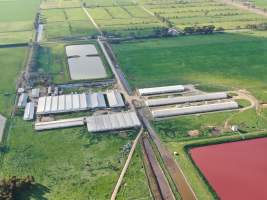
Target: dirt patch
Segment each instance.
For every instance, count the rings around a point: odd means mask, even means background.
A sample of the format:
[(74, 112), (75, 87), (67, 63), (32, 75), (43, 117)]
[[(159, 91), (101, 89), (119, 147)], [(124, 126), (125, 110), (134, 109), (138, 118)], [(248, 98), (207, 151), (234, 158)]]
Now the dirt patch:
[(192, 137), (198, 136), (200, 134), (199, 130), (190, 130), (189, 132), (188, 130), (188, 135)]

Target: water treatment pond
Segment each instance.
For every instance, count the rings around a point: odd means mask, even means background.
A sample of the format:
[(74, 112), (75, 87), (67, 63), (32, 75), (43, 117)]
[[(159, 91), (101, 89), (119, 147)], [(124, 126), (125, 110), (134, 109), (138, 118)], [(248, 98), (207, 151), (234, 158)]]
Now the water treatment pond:
[(262, 138), (260, 139), (256, 139), (244, 141), (228, 143), (216, 145), (209, 145), (209, 146), (193, 148), (190, 152), (192, 158), (202, 173), (216, 192), (220, 199), (225, 200), (235, 200), (240, 199), (244, 200), (259, 199), (267, 199), (267, 192), (266, 188), (267, 182), (267, 138)]
[(71, 46), (67, 46), (66, 48), (66, 52), (68, 59), (68, 64), (69, 68), (70, 76), (72, 80), (80, 80), (95, 79), (99, 79), (107, 77), (107, 75), (105, 67), (102, 61), (100, 56), (97, 56), (98, 54), (96, 47), (93, 45), (73, 45)]

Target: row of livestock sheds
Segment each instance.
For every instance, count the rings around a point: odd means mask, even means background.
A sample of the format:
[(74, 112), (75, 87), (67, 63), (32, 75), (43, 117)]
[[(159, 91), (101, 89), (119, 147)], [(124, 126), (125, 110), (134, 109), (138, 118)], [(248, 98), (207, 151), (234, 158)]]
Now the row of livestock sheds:
[[(110, 109), (111, 108), (124, 107), (125, 105), (122, 95), (122, 94), (116, 91), (112, 91), (105, 94), (103, 93), (92, 93), (88, 94), (84, 93), (80, 94), (71, 94), (55, 96), (50, 96), (40, 97), (38, 101), (37, 112), (38, 115), (51, 114), (64, 113), (82, 111), (94, 109), (100, 109), (107, 108), (109, 104)], [(106, 102), (105, 97), (107, 94), (107, 98), (108, 102)]]
[(40, 97), (38, 101), (37, 112), (37, 114), (44, 114), (63, 113), (70, 112), (88, 110), (89, 106), (87, 102), (87, 98), (85, 93), (81, 94), (72, 94), (56, 96), (50, 96)]
[(239, 107), (237, 102), (232, 101), (230, 102), (217, 103), (211, 104), (207, 104), (196, 106), (183, 107), (179, 108), (175, 107), (171, 108), (156, 110), (152, 110), (152, 114), (154, 118), (158, 118), (175, 116), (192, 114), (203, 113), (216, 111), (229, 110), (236, 109)]
[(149, 99), (145, 101), (146, 105), (150, 107), (157, 106), (170, 105), (174, 104), (178, 104), (187, 103), (204, 101), (215, 100), (224, 99), (228, 98), (228, 94), (225, 92), (219, 92), (215, 93), (211, 93), (195, 95), (191, 96), (187, 96), (173, 97), (165, 98)]
[(121, 113), (116, 113), (104, 115), (93, 116), (87, 117), (86, 121), (87, 123), (87, 128), (89, 132), (99, 132), (110, 131), (121, 130), (131, 128), (137, 128), (141, 126), (141, 124), (135, 112), (119, 112)]
[(150, 88), (146, 88), (140, 89), (138, 91), (141, 96), (155, 95), (157, 94), (172, 93), (181, 92), (185, 91), (185, 87), (181, 85), (175, 85), (171, 86), (157, 87)]

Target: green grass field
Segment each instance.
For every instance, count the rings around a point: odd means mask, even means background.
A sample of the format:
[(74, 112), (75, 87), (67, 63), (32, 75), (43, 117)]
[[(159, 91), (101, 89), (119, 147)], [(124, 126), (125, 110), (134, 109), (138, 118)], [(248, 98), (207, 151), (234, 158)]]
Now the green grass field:
[(40, 2), (39, 0), (23, 0), (25, 1), (17, 0), (8, 0), (4, 1), (0, 1), (0, 44), (26, 43), (29, 42), (32, 37), (33, 25), (37, 10), (38, 6)]
[[(91, 134), (87, 132), (86, 128), (78, 128), (50, 131), (37, 133), (33, 130), (32, 123), (24, 122), (19, 115), (12, 121), (7, 141), (7, 150), (2, 157), (0, 176), (1, 178), (15, 175), (20, 176), (33, 175), (40, 187), (32, 189), (32, 199), (40, 200), (45, 198), (54, 200), (93, 199), (109, 199), (114, 185), (115, 184), (126, 157), (122, 155), (122, 146), (134, 138), (136, 134), (133, 131), (123, 135), (113, 134)], [(21, 199), (28, 199), (27, 194), (22, 194)], [(138, 177), (136, 182), (142, 182)], [(141, 168), (139, 172), (143, 173)], [(139, 165), (137, 162), (137, 170)]]
[(16, 88), (16, 84), (17, 78), (20, 73), (22, 69), (23, 63), (26, 56), (26, 48), (0, 48), (0, 64), (2, 72), (2, 75), (0, 79), (0, 113), (7, 117), (9, 116), (12, 110), (15, 98)]
[(132, 87), (136, 88), (177, 84), (195, 83), (205, 88), (205, 86), (216, 86), (228, 89), (235, 89), (240, 88), (247, 89), (258, 98), (261, 100), (267, 100), (267, 85), (265, 80), (267, 79), (266, 69), (267, 59), (266, 53), (267, 47), (267, 38), (261, 36), (241, 34), (218, 34), (206, 36), (190, 36), (175, 38), (157, 40), (157, 39), (124, 43), (112, 45), (118, 58), (120, 65), (124, 71)]
[(150, 196), (149, 188), (146, 176), (145, 171), (142, 160), (142, 156), (141, 147), (142, 146), (138, 145), (134, 154), (131, 161), (130, 165), (126, 174), (123, 181), (122, 187), (121, 187), (117, 197), (118, 200), (133, 199), (139, 199), (148, 200), (152, 199), (151, 194)]

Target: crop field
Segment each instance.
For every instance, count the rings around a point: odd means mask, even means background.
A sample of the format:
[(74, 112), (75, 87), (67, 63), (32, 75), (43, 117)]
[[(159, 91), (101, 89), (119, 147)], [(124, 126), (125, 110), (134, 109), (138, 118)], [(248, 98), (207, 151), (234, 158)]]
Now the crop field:
[(4, 115), (5, 117), (9, 117), (11, 113), (13, 106), (15, 98), (16, 87), (16, 83), (17, 77), (22, 69), (23, 63), (26, 56), (26, 48), (0, 48), (0, 63), (2, 74), (3, 74), (0, 79), (0, 113)]
[(138, 6), (115, 6), (111, 7), (104, 7), (88, 8), (88, 11), (93, 18), (99, 26), (102, 31), (116, 35), (123, 36), (131, 35), (142, 36), (148, 35), (153, 33), (156, 29), (164, 27), (164, 24), (162, 23), (156, 18), (148, 13)]
[(81, 8), (69, 8), (65, 9), (50, 9), (42, 10), (42, 22), (45, 23), (45, 31), (44, 36), (45, 34), (45, 39), (58, 39), (66, 37), (79, 36), (90, 36), (97, 34), (97, 32), (93, 25), (84, 12)]
[[(0, 173), (0, 178), (15, 175), (20, 176), (33, 175), (39, 185), (33, 188), (32, 197), (37, 200), (45, 198), (50, 199), (108, 199), (117, 180), (126, 157), (123, 156), (122, 147), (135, 137), (136, 133), (132, 132), (123, 135), (113, 134), (99, 134), (95, 135), (87, 132), (86, 128), (77, 128), (43, 132), (38, 134), (32, 129), (32, 124), (22, 121), (21, 116), (14, 119), (11, 123), (11, 127), (7, 142), (8, 150), (3, 158)], [(136, 182), (143, 182), (141, 174), (137, 176)], [(27, 194), (22, 194), (21, 199), (27, 199)], [(142, 169), (137, 167), (140, 172)], [(139, 161), (136, 159), (137, 165)], [(136, 173), (135, 171), (130, 173)]]
[(120, 65), (123, 69), (130, 83), (133, 88), (138, 88), (154, 86), (164, 86), (164, 85), (193, 83), (200, 84), (200, 87), (209, 86), (227, 89), (236, 89), (241, 87), (248, 90), (259, 99), (263, 101), (267, 100), (266, 70), (267, 58), (266, 54), (267, 42), (267, 38), (254, 35), (240, 34), (218, 34), (207, 36), (189, 36), (176, 38), (157, 40), (151, 40), (114, 44), (113, 48), (118, 58)]
[(39, 4), (39, 0), (26, 0), (22, 2), (21, 0), (8, 0), (6, 1), (0, 1), (0, 44), (18, 43), (27, 42), (32, 38), (32, 34), (31, 33), (33, 29), (33, 24), (35, 17), (36, 12)]
[(234, 7), (227, 5), (222, 2), (214, 0), (196, 0), (192, 1), (184, 1), (178, 2), (174, 1), (170, 1), (167, 5), (166, 2), (144, 2), (147, 9), (156, 14), (170, 21), (176, 28), (181, 29), (185, 28), (185, 27), (213, 25), (217, 28), (232, 29), (236, 29), (247, 28), (248, 25), (253, 24), (257, 24), (262, 23), (267, 21), (267, 18), (256, 14), (245, 11), (240, 10)]

